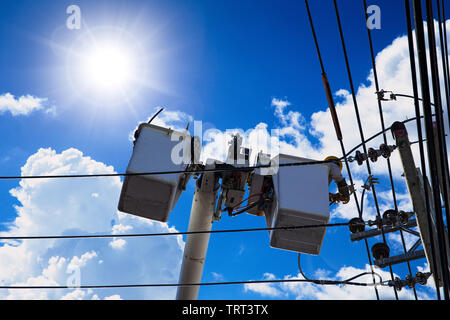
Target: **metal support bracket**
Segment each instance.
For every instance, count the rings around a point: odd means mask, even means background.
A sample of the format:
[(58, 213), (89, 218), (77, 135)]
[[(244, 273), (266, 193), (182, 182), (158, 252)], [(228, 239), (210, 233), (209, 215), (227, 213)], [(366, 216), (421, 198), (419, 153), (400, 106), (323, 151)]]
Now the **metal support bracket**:
[(369, 230), (368, 230), (361, 232), (353, 233), (350, 237), (351, 241), (357, 241), (372, 237), (374, 237), (382, 234), (382, 232), (385, 234), (395, 232), (401, 229), (406, 228), (410, 228), (418, 226), (416, 220), (410, 220), (407, 224), (394, 226), (383, 226), (382, 230), (376, 228)]
[(424, 250), (419, 250), (421, 251), (414, 251), (410, 252), (409, 250), (406, 254), (403, 254), (391, 257), (380, 259), (374, 261), (374, 265), (375, 265), (381, 268), (392, 265), (402, 263), (413, 260), (422, 259), (420, 258), (425, 258), (425, 254)]

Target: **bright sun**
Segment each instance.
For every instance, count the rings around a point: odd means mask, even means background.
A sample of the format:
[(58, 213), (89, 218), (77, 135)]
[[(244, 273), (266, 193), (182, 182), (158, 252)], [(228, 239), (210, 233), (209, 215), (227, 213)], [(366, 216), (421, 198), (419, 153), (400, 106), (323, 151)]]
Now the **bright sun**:
[(103, 90), (115, 90), (124, 89), (129, 85), (132, 80), (133, 69), (132, 59), (126, 50), (118, 46), (110, 45), (96, 45), (94, 48), (84, 54), (83, 68), (85, 80), (89, 83), (92, 88)]
[(80, 34), (67, 50), (62, 48), (66, 54), (66, 75), (73, 99), (81, 99), (84, 105), (94, 106), (94, 110), (101, 108), (107, 108), (111, 110), (121, 106), (131, 106), (139, 97), (144, 88), (151, 88), (154, 80), (148, 72), (151, 67), (153, 77), (157, 73), (157, 69), (150, 61), (148, 50), (144, 50), (143, 43), (134, 35), (123, 29), (115, 27), (97, 27)]

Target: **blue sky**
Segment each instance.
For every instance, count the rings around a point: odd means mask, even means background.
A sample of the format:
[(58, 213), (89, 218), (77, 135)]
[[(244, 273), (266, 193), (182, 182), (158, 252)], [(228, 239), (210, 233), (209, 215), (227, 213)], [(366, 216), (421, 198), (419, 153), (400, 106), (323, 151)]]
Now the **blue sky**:
[[(86, 163), (100, 163), (97, 168), (125, 172), (132, 149), (130, 134), (139, 123), (146, 120), (160, 107), (181, 117), (176, 125), (185, 127), (189, 119), (203, 121), (204, 128), (251, 130), (262, 122), (269, 128), (292, 128), (292, 115), (300, 115), (300, 125), (295, 134), (285, 134), (284, 141), (300, 156), (325, 157), (339, 151), (331, 124), (320, 75), (320, 69), (303, 1), (4, 1), (0, 5), (0, 71), (0, 95), (12, 94), (15, 100), (28, 96), (40, 106), (29, 113), (14, 115), (11, 111), (0, 109), (0, 126), (3, 137), (0, 147), (0, 175), (15, 175), (26, 172), (43, 173), (39, 168), (55, 170), (78, 158), (76, 170), (88, 169)], [(143, 255), (128, 249), (132, 246), (147, 246), (153, 239), (128, 240), (121, 256), (108, 257), (108, 242), (95, 240), (67, 241), (64, 245), (45, 243), (40, 248), (37, 243), (23, 249), (33, 253), (43, 261), (30, 269), (31, 275), (5, 276), (0, 283), (21, 283), (43, 275), (46, 281), (57, 281), (44, 271), (52, 257), (68, 262), (89, 252), (96, 252), (87, 258), (107, 261), (82, 270), (82, 284), (164, 282), (177, 280), (177, 276), (165, 277), (140, 276), (147, 265), (154, 263), (156, 270), (177, 270), (179, 261), (175, 257), (155, 263), (165, 244), (172, 249), (176, 240), (165, 240)], [(298, 275), (297, 254), (269, 248), (267, 233), (212, 235), (202, 281), (233, 281)], [(126, 97), (110, 98), (106, 92), (79, 91), (86, 84), (72, 81), (78, 71), (76, 56), (88, 54), (89, 35), (101, 42), (103, 38), (117, 38), (132, 52), (135, 68), (142, 79), (128, 88)], [(33, 232), (68, 233), (71, 228), (63, 223), (49, 228), (32, 214), (45, 209), (66, 211), (68, 194), (57, 190), (72, 191), (81, 216), (89, 205), (78, 192), (91, 184), (90, 180), (82, 180), (64, 189), (55, 186), (54, 194), (45, 194), (35, 185), (19, 186), (19, 180), (0, 183), (0, 200), (2, 204), (0, 231), (7, 233), (27, 219), (36, 223)], [(332, 1), (318, 0), (310, 3), (328, 77), (343, 117), (344, 139), (349, 150), (358, 141), (348, 92), (349, 88)], [(407, 68), (401, 69), (405, 60), (405, 21), (402, 1), (367, 1), (381, 7), (381, 29), (372, 33), (376, 53), (383, 52), (379, 57), (382, 84), (394, 85), (404, 92), (411, 91)], [(338, 1), (356, 88), (361, 89), (360, 104), (369, 126), (366, 137), (380, 129), (369, 117), (377, 117), (374, 92), (369, 78), (371, 67), (362, 1)], [(338, 229), (328, 228), (320, 256), (303, 256), (303, 267), (306, 274), (338, 277), (339, 272), (352, 272), (349, 268), (366, 269), (367, 257), (363, 243), (352, 243), (346, 227)], [(278, 286), (247, 288), (242, 286), (201, 287), (199, 299), (277, 299), (358, 298), (359, 292), (341, 290), (336, 293), (311, 286), (303, 289)], [(193, 187), (191, 182), (170, 217), (168, 225), (180, 231), (187, 230)], [(96, 230), (78, 223), (67, 223), (77, 230), (102, 233), (111, 231), (109, 217), (114, 216), (119, 197), (110, 197), (103, 202), (106, 207), (96, 207), (102, 214), (96, 219), (106, 219)], [(83, 298), (119, 296), (125, 299), (159, 297), (153, 290), (107, 289), (78, 295)], [(264, 219), (246, 215), (234, 218), (224, 217), (213, 229), (264, 227)], [(410, 101), (400, 107), (387, 102), (387, 121), (402, 120), (412, 112)], [(81, 30), (68, 30), (66, 8), (73, 4), (80, 6), (82, 19)], [(389, 200), (386, 172), (379, 164), (380, 190), (386, 193), (386, 207)], [(134, 231), (164, 230), (168, 226), (143, 225), (133, 220)], [(120, 181), (98, 183), (98, 188), (118, 193)], [(336, 212), (332, 221), (343, 221), (352, 216), (351, 208), (343, 213)], [(404, 196), (407, 192), (396, 166), (398, 191)], [(276, 115), (277, 101), (286, 101), (286, 107), (279, 109), (289, 120)], [(12, 265), (0, 265), (5, 274), (22, 263), (19, 258)], [(405, 264), (393, 267), (395, 273), (404, 277), (407, 271)], [(0, 246), (0, 256), (19, 248), (19, 243), (9, 249)], [(72, 147), (82, 153), (66, 154), (56, 161), (57, 156)], [(101, 278), (102, 268), (113, 268), (117, 272)], [(424, 266), (425, 260), (412, 262), (413, 272)], [(174, 119), (163, 113), (161, 120), (170, 125)], [(364, 170), (356, 169), (356, 178), (364, 180)], [(373, 289), (367, 289), (365, 298), (375, 298)], [(10, 191), (22, 187), (23, 198)], [(50, 148), (55, 154), (39, 152), (39, 148)], [(433, 296), (432, 291), (424, 287), (423, 296)], [(392, 298), (392, 290), (383, 291), (385, 298)], [(52, 205), (46, 206), (46, 197), (52, 198)], [(392, 239), (394, 248), (399, 247), (398, 239)], [(167, 298), (173, 297), (174, 290), (167, 292)], [(368, 106), (368, 91), (373, 97)], [(131, 270), (125, 279), (119, 276)], [(406, 195), (400, 199), (408, 205)], [(45, 298), (62, 298), (50, 294)], [(42, 156), (46, 163), (35, 160)], [(53, 219), (47, 212), (46, 219)]]

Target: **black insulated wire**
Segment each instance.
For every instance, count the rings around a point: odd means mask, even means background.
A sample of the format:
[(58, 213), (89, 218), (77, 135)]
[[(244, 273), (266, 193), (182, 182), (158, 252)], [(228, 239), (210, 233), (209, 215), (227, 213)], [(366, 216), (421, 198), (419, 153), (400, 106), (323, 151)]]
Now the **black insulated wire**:
[[(336, 16), (339, 32), (341, 42), (344, 56), (347, 73), (349, 80), (354, 108), (359, 130), (361, 140), (364, 152), (367, 154), (367, 150), (366, 146), (364, 142), (365, 140), (357, 101), (354, 87), (350, 67), (349, 60), (346, 48), (344, 36), (338, 6), (336, 0), (333, 0)], [(372, 193), (377, 214), (377, 215), (381, 220), (381, 216), (378, 202), (375, 187), (372, 187)], [(366, 159), (367, 169), (369, 175), (372, 175), (369, 160), (370, 159)], [(391, 277), (391, 280), (394, 280), (394, 276), (391, 265), (389, 265), (389, 269)], [(385, 234), (384, 234), (383, 229), (381, 235), (382, 235), (383, 243), (387, 245)], [(397, 301), (398, 299), (398, 294), (394, 288), (394, 293)]]
[[(419, 61), (420, 81), (422, 90), (423, 108), (425, 127), (427, 142), (427, 152), (429, 164), (431, 186), (433, 193), (433, 201), (436, 214), (437, 238), (438, 247), (437, 250), (440, 261), (443, 261), (443, 255), (446, 254), (443, 246), (442, 235), (440, 231), (442, 228), (441, 221), (439, 221), (439, 215), (442, 219), (442, 210), (440, 200), (438, 182), (438, 177), (436, 163), (436, 152), (434, 142), (433, 123), (432, 123), (430, 99), (430, 89), (428, 76), (427, 55), (424, 31), (422, 7), (421, 0), (413, 0), (413, 8), (415, 27), (417, 47)], [(448, 299), (448, 282), (445, 283), (447, 279), (442, 279), (447, 290), (444, 290), (445, 299)], [(445, 272), (445, 268), (435, 267), (438, 268)]]
[[(449, 107), (449, 94), (450, 90), (448, 80), (447, 68), (446, 66), (445, 51), (443, 43), (443, 32), (441, 22), (440, 2), (441, 1), (437, 0), (437, 8), (438, 18), (439, 32), (441, 52), (442, 63), (443, 69), (443, 75), (445, 87), (446, 99), (447, 110), (447, 114), (450, 118)], [(441, 163), (443, 160), (443, 164), (446, 171), (444, 177), (449, 177), (449, 170), (448, 163), (446, 142), (445, 133), (445, 123), (443, 118), (439, 116), (440, 124), (441, 140), (443, 147), (440, 152), (443, 152), (443, 158), (441, 158)], [(447, 179), (443, 179), (444, 188), (447, 193), (447, 200), (450, 186), (447, 184), (448, 180)], [(440, 114), (442, 115), (444, 114), (442, 100)], [(446, 218), (449, 222), (449, 210), (446, 210)], [(447, 250), (449, 250), (450, 242), (447, 242)], [(449, 233), (449, 227), (447, 222), (447, 233)], [(439, 72), (436, 73), (439, 75)]]
[[(450, 94), (450, 69), (448, 55), (447, 31), (446, 21), (445, 8), (445, 1), (441, 0), (442, 8), (442, 15), (443, 23), (442, 21), (443, 26), (444, 46), (445, 53), (446, 67), (447, 80), (449, 88), (449, 96)], [(450, 107), (448, 104), (447, 108), (448, 112), (449, 124), (450, 127)]]
[(445, 57), (445, 49), (443, 32), (442, 25), (442, 20), (441, 9), (440, 0), (436, 0), (437, 13), (438, 17), (438, 22), (439, 38), (441, 51), (442, 69), (442, 73), (444, 80), (445, 95), (447, 108), (447, 114), (449, 122), (450, 123), (449, 101), (449, 88), (448, 75), (447, 71), (448, 71), (446, 58)]
[[(308, 165), (316, 165), (321, 164), (332, 163), (336, 160), (326, 160), (322, 161), (312, 161), (302, 162), (282, 163), (275, 165), (267, 164), (269, 165), (259, 165), (244, 167), (230, 167), (193, 169), (166, 171), (139, 172), (137, 173), (114, 173), (92, 174), (72, 174), (60, 175), (18, 176), (0, 176), (0, 180), (30, 179), (46, 179), (69, 178), (84, 178), (107, 177), (135, 176), (150, 175), (155, 175), (193, 173), (197, 174), (214, 172), (218, 173), (222, 172), (239, 171), (250, 171), (255, 169), (277, 167), (303, 166)], [(337, 161), (343, 161), (342, 158)]]
[[(439, 75), (436, 48), (436, 40), (435, 38), (433, 6), (431, 0), (426, 0), (427, 31), (428, 37), (430, 65), (432, 85), (432, 90), (437, 110), (436, 115), (437, 137), (433, 134), (432, 139), (427, 136), (428, 146), (434, 143), (434, 151), (432, 161), (437, 166), (436, 170), (441, 171), (441, 177), (448, 177), (448, 165), (446, 160), (447, 154), (446, 142), (443, 136), (442, 104), (441, 97)], [(448, 219), (449, 209), (449, 205), (447, 187), (447, 179), (442, 179), (442, 186), (440, 189), (439, 176), (431, 178), (435, 186), (434, 192), (438, 192), (437, 197), (439, 199), (439, 209), (435, 208), (438, 231), (439, 245), (441, 248), (441, 267), (443, 282), (444, 296), (446, 300), (450, 300), (449, 292), (450, 288), (450, 276), (448, 268), (448, 260), (447, 256), (448, 244), (445, 238), (445, 225), (443, 219), (443, 214), (439, 191), (441, 189), (446, 214)], [(438, 202), (436, 198), (436, 207)]]
[[(378, 75), (375, 58), (372, 37), (370, 28), (366, 28), (367, 30), (370, 52), (371, 59), (373, 71), (374, 81), (376, 92), (380, 92), (378, 77)], [(398, 211), (397, 199), (396, 194), (394, 181), (392, 171), (391, 163), (389, 157), (386, 160), (391, 188), (394, 206), (394, 210)], [(377, 99), (381, 127), (383, 134), (383, 140), (386, 146), (388, 145), (387, 138), (385, 131), (385, 122), (384, 120), (382, 103), (380, 99)], [(405, 255), (407, 252), (406, 244), (404, 238), (403, 231), (399, 230), (401, 240), (404, 253)], [(364, 14), (365, 20), (363, 21), (368, 21), (367, 5), (367, 1), (363, 0)], [(413, 277), (409, 260), (407, 260), (407, 265), (410, 277)], [(415, 287), (413, 290), (415, 300), (418, 300), (417, 293)]]
[[(301, 264), (300, 258), (302, 253), (298, 253), (298, 268), (300, 273), (304, 278), (305, 279), (309, 281), (317, 284), (321, 284), (327, 281), (333, 281), (335, 280), (319, 279), (312, 279), (306, 276), (302, 269)], [(384, 283), (382, 276), (377, 273), (373, 271), (369, 272), (365, 271), (367, 272), (363, 272), (344, 280), (341, 280), (344, 284), (352, 281), (365, 275), (370, 275), (375, 276), (375, 275), (380, 279), (379, 283)]]
[(168, 236), (186, 235), (193, 234), (213, 234), (224, 233), (249, 232), (279, 230), (290, 230), (303, 229), (318, 228), (331, 227), (348, 226), (348, 222), (343, 223), (320, 224), (310, 225), (284, 226), (277, 227), (263, 228), (232, 229), (220, 230), (198, 231), (177, 232), (157, 233), (129, 234), (103, 234), (81, 235), (52, 235), (30, 236), (0, 236), (0, 241), (23, 240), (37, 240), (60, 239), (71, 239), (94, 238), (115, 238), (138, 237)]
[[(251, 284), (278, 283), (311, 283), (312, 281), (304, 279), (275, 279), (273, 280), (255, 280), (239, 281), (217, 282), (191, 283), (165, 283), (143, 284), (123, 284), (101, 285), (88, 285), (72, 286), (44, 285), (26, 286), (22, 285), (0, 286), (0, 289), (12, 290), (25, 289), (45, 290), (56, 289), (97, 289), (120, 288), (134, 288), (157, 287), (171, 287), (194, 286), (207, 286), (228, 285)], [(349, 282), (329, 280), (320, 283), (315, 283), (319, 285), (348, 285), (365, 287), (372, 286), (385, 286), (389, 285), (385, 282), (372, 284), (373, 283)]]
[[(419, 98), (416, 66), (414, 45), (413, 41), (412, 26), (411, 13), (410, 0), (405, 0), (405, 9), (407, 33), (410, 62), (412, 86), (413, 90), (413, 95), (416, 118), (416, 125), (418, 137), (420, 161), (421, 161), (421, 169), (423, 181), (425, 181), (427, 171), (425, 161), (425, 156), (422, 131), (422, 126), (420, 112), (419, 100), (424, 100)], [(431, 245), (431, 261), (433, 274), (437, 274), (435, 268), (437, 266), (435, 249), (433, 245)], [(430, 213), (430, 196), (427, 188), (424, 188), (424, 194), (426, 211)], [(428, 230), (430, 237), (430, 242), (434, 244), (434, 238), (430, 215), (427, 215)], [(440, 292), (437, 277), (434, 277), (437, 298), (440, 300)]]
[[(308, 17), (310, 22), (311, 30), (313, 35), (319, 61), (321, 66), (322, 74), (322, 80), (326, 74), (318, 42), (311, 13), (308, 2), (309, 1), (305, 0), (305, 4), (307, 9)], [(350, 183), (353, 187), (354, 184), (349, 164), (347, 157), (348, 153), (346, 153), (345, 148), (342, 137), (343, 136), (339, 137), (339, 132), (336, 132), (339, 141), (342, 154), (345, 161), (346, 169), (349, 177)], [(367, 255), (370, 267), (373, 273), (372, 259), (371, 257), (367, 239), (364, 239), (366, 250)], [(333, 97), (329, 93), (331, 90), (329, 85), (325, 87), (327, 98), (330, 107), (334, 106)], [(362, 209), (358, 201), (358, 198), (355, 192), (353, 192), (355, 202), (359, 216), (363, 215), (362, 214)], [(378, 291), (375, 285), (374, 289), (377, 300), (380, 299)], [(336, 121), (338, 124), (338, 117), (336, 112)], [(373, 276), (373, 281), (375, 284), (375, 279)], [(332, 112), (333, 108), (329, 111)], [(334, 121), (334, 117), (332, 114), (333, 119)]]
[[(391, 130), (391, 126), (382, 131), (381, 131), (367, 139), (363, 142), (359, 144), (352, 149), (346, 153), (345, 157), (347, 157), (349, 156), (355, 151), (363, 145), (363, 143), (365, 143), (369, 142), (382, 134), (384, 133), (382, 132), (386, 132)], [(408, 123), (417, 119), (417, 117), (412, 117), (414, 118), (410, 118), (403, 121), (400, 121), (404, 124)], [(419, 116), (420, 119), (424, 117), (423, 116)], [(424, 141), (424, 139), (421, 140)]]

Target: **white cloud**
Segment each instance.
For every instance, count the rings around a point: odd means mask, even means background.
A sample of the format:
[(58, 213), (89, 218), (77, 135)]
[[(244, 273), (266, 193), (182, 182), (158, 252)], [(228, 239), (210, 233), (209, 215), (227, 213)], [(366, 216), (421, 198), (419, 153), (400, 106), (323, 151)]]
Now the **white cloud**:
[[(9, 242), (0, 245), (0, 282), (4, 285), (66, 285), (79, 272), (81, 285), (148, 283), (177, 283), (184, 243), (180, 236), (145, 239), (132, 238), (126, 241), (126, 246), (123, 239), (99, 239), (29, 240)], [(117, 207), (121, 186), (120, 178), (116, 177), (109, 177), (105, 179), (96, 178), (80, 179), (49, 179), (21, 180), (18, 186), (10, 191), (20, 204), (16, 207), (17, 217), (1, 235), (32, 235), (85, 234), (103, 233), (118, 234), (132, 230), (137, 233), (174, 232), (175, 228), (163, 223), (155, 222), (118, 212)], [(72, 148), (59, 153), (51, 149), (40, 149), (28, 158), (27, 162), (21, 169), (21, 175), (65, 174), (73, 173), (114, 173), (114, 168), (83, 155), (81, 151)], [(129, 299), (170, 299), (175, 297), (175, 288), (136, 288), (138, 289), (78, 290), (5, 290), (0, 292), (0, 298), (17, 299), (103, 299), (107, 297)], [(100, 197), (91, 197), (98, 193)], [(159, 259), (150, 259), (155, 256)]]
[(117, 224), (113, 226), (112, 231), (113, 234), (122, 234), (130, 231), (134, 228), (130, 225), (127, 225)]
[[(275, 284), (271, 283), (251, 283), (249, 284), (244, 284), (244, 290), (247, 292), (251, 291), (259, 294), (265, 297), (280, 297), (286, 295), (286, 294), (279, 289)], [(274, 274), (270, 273), (265, 273), (263, 277), (263, 280), (273, 280), (276, 278)]]
[(61, 300), (84, 300), (87, 294), (86, 291), (80, 290), (81, 289), (76, 289), (73, 291), (68, 293), (61, 298)]
[(304, 120), (302, 115), (298, 112), (290, 111), (286, 114), (284, 112), (286, 108), (292, 104), (286, 99), (285, 100), (274, 98), (272, 100), (272, 106), (275, 107), (275, 114), (279, 119), (283, 125), (283, 126), (291, 128), (297, 130), (302, 130), (303, 128), (301, 124)]
[(79, 268), (86, 266), (87, 262), (92, 259), (98, 257), (98, 254), (94, 251), (84, 253), (81, 257), (74, 256), (71, 260), (68, 266), (67, 265), (67, 270), (70, 271), (74, 269)]
[[(377, 299), (373, 287), (345, 285), (319, 285), (307, 282), (283, 282), (281, 283), (273, 283), (261, 285), (245, 285), (245, 291), (258, 294), (266, 298), (277, 298), (283, 296), (288, 299), (309, 300), (372, 300)], [(319, 270), (309, 278), (316, 279), (325, 279), (341, 281), (349, 278), (361, 273), (370, 271), (370, 266), (366, 264), (365, 269), (361, 269), (353, 267), (343, 267), (332, 277), (329, 272)], [(381, 299), (395, 299), (395, 295), (392, 287), (382, 286), (377, 287)], [(430, 292), (432, 292), (432, 287), (417, 287), (418, 296), (420, 300), (426, 300), (431, 299)], [(406, 299), (410, 300), (414, 299), (413, 291), (407, 288), (398, 292), (399, 299), (405, 300)], [(372, 275), (365, 275), (353, 281), (361, 283), (373, 283)], [(390, 279), (390, 273), (376, 268), (375, 272), (381, 276), (385, 280)], [(289, 274), (282, 278), (286, 280), (305, 279), (300, 274), (293, 276)], [(265, 273), (262, 279), (267, 280), (278, 278), (273, 274)], [(375, 281), (379, 281), (378, 276)]]
[(113, 249), (117, 249), (118, 250), (123, 249), (126, 243), (127, 242), (123, 239), (114, 239), (114, 240), (109, 243), (109, 244)]
[(211, 274), (214, 280), (217, 281), (224, 281), (224, 276), (222, 274), (215, 272), (211, 272)]
[(121, 295), (116, 295), (118, 294), (110, 296), (104, 298), (104, 300), (122, 300), (120, 296)]
[[(14, 95), (8, 93), (0, 95), (0, 113), (5, 113), (3, 112), (9, 111), (13, 116), (22, 115), (27, 115), (33, 111), (42, 109), (44, 107), (43, 105), (47, 100), (47, 98), (41, 98), (30, 95), (21, 96), (15, 99)], [(54, 107), (49, 109), (48, 113), (54, 113)]]

